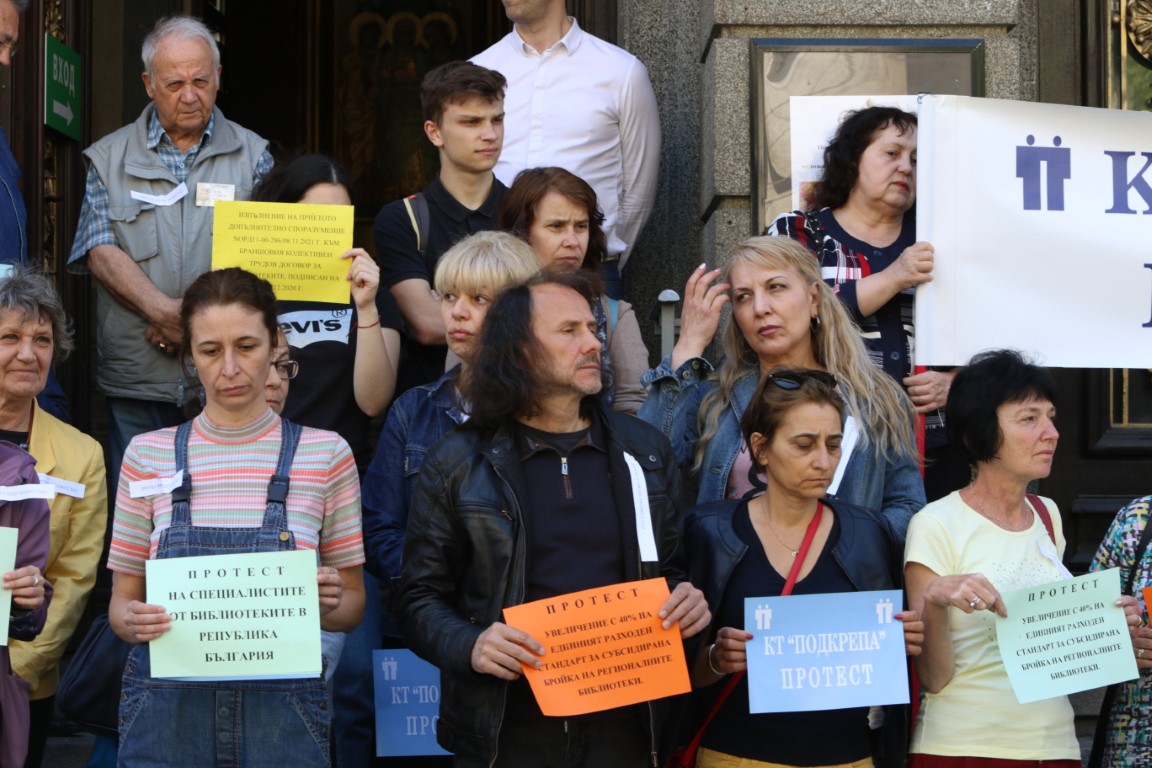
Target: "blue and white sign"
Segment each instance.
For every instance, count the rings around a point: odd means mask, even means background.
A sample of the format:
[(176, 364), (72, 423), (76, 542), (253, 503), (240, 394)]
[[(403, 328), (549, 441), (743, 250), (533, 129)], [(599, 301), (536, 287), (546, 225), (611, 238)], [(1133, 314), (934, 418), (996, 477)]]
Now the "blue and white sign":
[(902, 594), (899, 590), (878, 591), (745, 599), (745, 628), (754, 635), (747, 645), (749, 693), (749, 711), (753, 713), (804, 711), (909, 703), (909, 694), (903, 626), (894, 616), (901, 610)]
[(373, 650), (373, 660), (376, 720), (377, 756), (385, 757), (435, 755), (449, 754), (436, 743), (436, 722), (438, 718), (440, 695), (440, 674), (438, 669), (406, 649)]
[(994, 347), (1012, 347), (1035, 355), (1044, 366), (1143, 369), (1152, 366), (1152, 262), (1147, 245), (1152, 237), (1152, 113), (954, 96), (926, 96), (921, 103), (918, 142), (917, 238), (933, 243), (936, 255), (933, 281), (917, 288), (915, 363), (926, 365), (964, 364), (975, 352)]

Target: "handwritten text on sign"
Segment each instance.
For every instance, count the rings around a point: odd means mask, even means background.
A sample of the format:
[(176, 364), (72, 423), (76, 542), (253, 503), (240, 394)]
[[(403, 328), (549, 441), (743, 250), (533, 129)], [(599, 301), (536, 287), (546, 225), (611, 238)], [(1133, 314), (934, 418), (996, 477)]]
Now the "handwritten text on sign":
[(908, 703), (907, 673), (902, 623), (894, 617), (901, 607), (902, 595), (898, 590), (745, 598), (745, 629), (754, 635), (747, 645), (750, 713), (817, 710)]
[(1136, 678), (1138, 674), (1123, 609), (1114, 603), (1120, 594), (1119, 570), (1111, 569), (1064, 581), (1002, 593), (1008, 619), (996, 619), (997, 637), (1002, 659), (1018, 700), (1023, 703), (1069, 694)]
[(679, 628), (664, 629), (657, 613), (670, 594), (664, 578), (612, 585), (505, 608), (506, 623), (527, 633), (547, 648), (540, 669), (523, 668), (542, 712), (549, 716), (569, 716), (619, 707), (686, 692), (690, 687)]
[(212, 258), (212, 268), (240, 267), (270, 281), (279, 300), (301, 300), (348, 304), (350, 297), (350, 285), (346, 278), (351, 261), (339, 257), (352, 246), (353, 206), (242, 202), (220, 200), (214, 206)]
[(171, 630), (150, 643), (152, 676), (159, 678), (211, 679), (241, 679), (315, 677), (322, 672), (316, 554), (312, 549), (151, 560), (146, 563), (147, 602), (163, 606), (171, 617)]

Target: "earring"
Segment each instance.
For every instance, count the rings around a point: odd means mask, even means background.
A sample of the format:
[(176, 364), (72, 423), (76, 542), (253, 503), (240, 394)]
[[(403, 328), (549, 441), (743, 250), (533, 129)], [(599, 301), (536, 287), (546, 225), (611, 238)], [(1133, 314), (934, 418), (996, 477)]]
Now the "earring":
[(811, 318), (810, 324), (812, 332), (815, 333), (820, 329), (822, 322), (820, 315), (816, 315)]

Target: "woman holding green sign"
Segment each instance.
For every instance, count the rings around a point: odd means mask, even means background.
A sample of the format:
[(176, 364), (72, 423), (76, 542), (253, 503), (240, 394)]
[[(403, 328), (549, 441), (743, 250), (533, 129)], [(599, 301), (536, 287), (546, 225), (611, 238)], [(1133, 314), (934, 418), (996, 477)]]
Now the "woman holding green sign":
[[(714, 617), (710, 643), (700, 649), (692, 669), (692, 683), (699, 690), (697, 704), (713, 708), (699, 735), (699, 768), (755, 767), (764, 765), (872, 767), (873, 763), (902, 767), (907, 739), (906, 708), (885, 707), (882, 732), (874, 733), (868, 706), (803, 712), (749, 713), (746, 646), (752, 635), (744, 629), (745, 597), (886, 590), (900, 588), (901, 543), (890, 519), (862, 507), (825, 497), (841, 455), (846, 407), (832, 375), (818, 370), (776, 368), (763, 377), (739, 425), (750, 454), (767, 479), (765, 493), (746, 500), (729, 500), (700, 505), (689, 513), (684, 539), (689, 550), (691, 580), (705, 592)], [(903, 622), (907, 652), (918, 653), (921, 625), (915, 613), (905, 612), (894, 617)]]
[(181, 311), (186, 363), (194, 366), (205, 390), (205, 411), (184, 426), (138, 435), (126, 450), (118, 491), (109, 567), (116, 572), (108, 620), (119, 637), (135, 645), (124, 673), (120, 712), (120, 764), (129, 765), (213, 766), (218, 765), (328, 766), (330, 706), (322, 677), (305, 679), (195, 682), (152, 678), (148, 643), (172, 628), (165, 606), (148, 603), (144, 564), (149, 559), (302, 549), (317, 551), (320, 626), (327, 631), (348, 631), (360, 621), (363, 607), (359, 490), (355, 464), (347, 443), (335, 433), (299, 427), (275, 415), (265, 399), (277, 330), (276, 299), (268, 282), (238, 268), (203, 274), (186, 292)]
[(951, 442), (963, 447), (976, 474), (968, 486), (928, 505), (912, 519), (907, 538), (905, 574), (909, 605), (924, 616), (924, 650), (916, 661), (922, 687), (921, 704), (911, 746), (911, 768), (969, 768), (1020, 761), (1058, 768), (1079, 768), (1081, 762), (1070, 702), (1063, 696), (1022, 704), (1017, 701), (996, 642), (995, 618), (1007, 615), (999, 593), (1070, 578), (1061, 560), (1065, 545), (1059, 514), (1051, 501), (1027, 493), (1028, 483), (1049, 476), (1059, 435), (1054, 423), (1056, 390), (1050, 375), (1014, 351), (1002, 350), (979, 354), (955, 378), (947, 402), (946, 421)]

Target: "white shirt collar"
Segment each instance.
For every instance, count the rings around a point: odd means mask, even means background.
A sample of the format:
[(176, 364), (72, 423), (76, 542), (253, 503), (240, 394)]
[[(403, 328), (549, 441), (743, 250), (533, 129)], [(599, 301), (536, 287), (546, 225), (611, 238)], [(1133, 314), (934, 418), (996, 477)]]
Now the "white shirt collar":
[[(570, 29), (560, 40), (544, 51), (544, 55), (550, 52), (562, 45), (570, 54), (575, 52), (579, 46), (585, 34), (574, 17), (569, 16), (568, 20), (572, 23)], [(542, 55), (532, 46), (524, 40), (514, 28), (512, 42), (514, 47), (526, 56)]]

